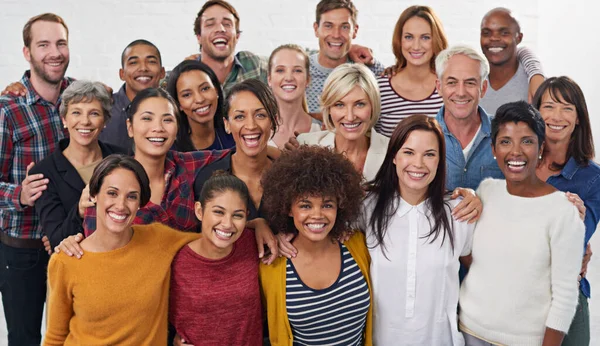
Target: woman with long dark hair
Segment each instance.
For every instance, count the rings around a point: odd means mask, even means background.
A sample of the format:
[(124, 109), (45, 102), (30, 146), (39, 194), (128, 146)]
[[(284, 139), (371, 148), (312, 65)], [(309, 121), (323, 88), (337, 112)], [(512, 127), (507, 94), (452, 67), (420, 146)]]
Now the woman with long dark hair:
[(474, 226), (465, 222), (458, 222), (451, 215), (451, 211), (460, 201), (451, 199), (445, 188), (445, 145), (443, 133), (436, 120), (425, 115), (414, 115), (403, 120), (393, 132), (383, 164), (368, 186), (360, 226), (366, 233), (371, 260), (371, 276), (373, 284), (374, 319), (373, 338), (375, 344), (388, 345), (462, 345), (464, 341), (458, 329), (456, 312), (459, 288), (459, 259), (469, 261)]
[[(569, 77), (562, 76), (547, 79), (540, 87), (534, 97), (533, 104), (540, 112), (546, 124), (545, 131), (546, 139), (541, 161), (536, 170), (537, 176), (561, 191), (565, 191), (570, 199), (574, 200), (578, 207), (585, 210), (584, 222), (586, 227), (584, 246), (589, 246), (589, 242), (597, 227), (600, 217), (600, 166), (593, 161), (595, 154), (589, 115), (584, 95), (580, 87)], [(562, 345), (587, 345), (590, 341), (590, 329), (588, 300), (590, 296), (590, 282), (585, 278), (588, 258), (584, 262), (580, 275), (580, 284), (579, 303), (574, 319)]]
[(181, 151), (206, 150), (218, 150), (229, 149), (235, 145), (232, 135), (226, 131), (223, 120), (223, 111), (224, 95), (218, 78), (209, 66), (199, 61), (186, 60), (182, 62), (171, 71), (166, 89), (174, 99), (178, 109), (182, 114), (181, 121), (178, 128), (176, 144), (173, 149)]

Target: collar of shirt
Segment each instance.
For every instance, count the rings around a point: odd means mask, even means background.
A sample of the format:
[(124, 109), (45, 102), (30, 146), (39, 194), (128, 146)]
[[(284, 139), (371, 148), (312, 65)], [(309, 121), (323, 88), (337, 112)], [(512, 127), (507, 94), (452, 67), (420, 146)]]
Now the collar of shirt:
[[(481, 121), (481, 129), (480, 134), (486, 137), (491, 135), (491, 119), (490, 117), (481, 106), (478, 106), (478, 113), (480, 117)], [(445, 106), (442, 106), (437, 114), (436, 119), (440, 125), (445, 135), (451, 135), (453, 134), (449, 131), (444, 119)]]
[(427, 206), (428, 199), (426, 199), (417, 205), (415, 206), (407, 202), (401, 197), (396, 201), (400, 204), (396, 212), (398, 217), (403, 217), (413, 210), (415, 210), (419, 213), (428, 217), (431, 215), (431, 212)]
[(124, 112), (125, 112), (125, 109), (131, 102), (127, 96), (126, 93), (126, 87), (125, 82), (118, 91), (112, 95), (114, 103), (113, 107), (114, 107)]
[(560, 173), (565, 179), (570, 180), (572, 179), (579, 169), (579, 166), (573, 157), (571, 157), (567, 162), (563, 168)]
[[(31, 82), (31, 74), (30, 70), (26, 70), (23, 76), (20, 81), (26, 89), (26, 93), (25, 97), (27, 105), (31, 105), (35, 104), (39, 102), (43, 104), (52, 104), (52, 103), (42, 98), (37, 92), (33, 86)], [(60, 89), (60, 95), (56, 103), (56, 105), (60, 104), (62, 93), (68, 86), (70, 82), (68, 78), (63, 78)]]

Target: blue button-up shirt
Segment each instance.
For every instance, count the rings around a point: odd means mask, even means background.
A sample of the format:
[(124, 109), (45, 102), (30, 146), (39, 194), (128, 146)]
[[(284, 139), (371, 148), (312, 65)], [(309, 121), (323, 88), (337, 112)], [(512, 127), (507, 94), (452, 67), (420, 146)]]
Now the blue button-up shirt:
[(458, 139), (449, 131), (444, 119), (445, 105), (439, 111), (436, 117), (444, 133), (446, 148), (446, 189), (453, 190), (458, 187), (470, 188), (476, 191), (481, 181), (489, 177), (500, 179), (504, 179), (503, 174), (499, 168), (495, 159), (494, 159), (491, 147), (491, 119), (481, 106), (478, 107), (478, 113), (481, 118), (481, 128), (474, 140), (473, 145), (467, 156), (466, 161), (463, 153), (463, 149)]
[[(595, 231), (600, 218), (600, 166), (591, 160), (588, 166), (581, 166), (571, 157), (567, 162), (560, 173), (548, 178), (546, 181), (560, 191), (576, 193), (582, 200), (586, 208), (586, 213), (584, 222), (585, 226), (585, 237), (584, 250)], [(590, 283), (585, 278), (581, 280), (580, 287), (584, 295), (589, 298), (591, 294)]]

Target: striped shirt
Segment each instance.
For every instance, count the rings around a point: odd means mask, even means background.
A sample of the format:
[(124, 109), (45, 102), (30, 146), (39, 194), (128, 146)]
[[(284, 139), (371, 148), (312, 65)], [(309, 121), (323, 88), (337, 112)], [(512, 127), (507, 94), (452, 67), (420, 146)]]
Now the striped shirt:
[(362, 345), (367, 313), (370, 306), (370, 295), (367, 283), (352, 255), (344, 245), (340, 243), (340, 250), (342, 261), (342, 266), (337, 280), (332, 286), (319, 290), (311, 289), (302, 282), (291, 260), (287, 259), (286, 272), (286, 307), (295, 345)]
[[(19, 82), (26, 88), (26, 96), (16, 96), (8, 95), (0, 97), (0, 231), (16, 238), (42, 239), (42, 230), (39, 220), (32, 207), (23, 207), (20, 203), (21, 183), (26, 177), (26, 169), (29, 163), (33, 162), (37, 163), (52, 153), (58, 146), (58, 142), (69, 134), (63, 127), (59, 114), (60, 96), (55, 105), (42, 98), (35, 90), (30, 80), (30, 72), (28, 69)], [(74, 80), (69, 78), (62, 78), (60, 93)]]
[(389, 77), (379, 77), (377, 80), (381, 95), (381, 114), (375, 126), (375, 130), (379, 133), (384, 135), (390, 138), (398, 123), (409, 116), (417, 114), (424, 114), (432, 117), (436, 116), (439, 110), (443, 105), (443, 100), (434, 87), (433, 93), (423, 100), (410, 100), (403, 97), (396, 92), (393, 88)]

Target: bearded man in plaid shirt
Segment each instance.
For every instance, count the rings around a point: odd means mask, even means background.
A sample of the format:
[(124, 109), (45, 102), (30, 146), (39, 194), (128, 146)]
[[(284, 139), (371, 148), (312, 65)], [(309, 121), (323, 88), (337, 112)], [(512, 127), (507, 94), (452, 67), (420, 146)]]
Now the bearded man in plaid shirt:
[(60, 95), (72, 80), (64, 77), (69, 62), (68, 29), (62, 18), (54, 14), (47, 13), (31, 18), (23, 27), (24, 55), (31, 68), (25, 72), (20, 82), (26, 89), (25, 95), (16, 96), (10, 95), (0, 97), (0, 286), (8, 332), (9, 345), (32, 345), (41, 343), (41, 322), (46, 293), (46, 269), (49, 257), (43, 248), (41, 226), (33, 210), (34, 201), (43, 193), (48, 182), (42, 175), (27, 175), (34, 164), (53, 152), (62, 138), (67, 134), (59, 115)]

